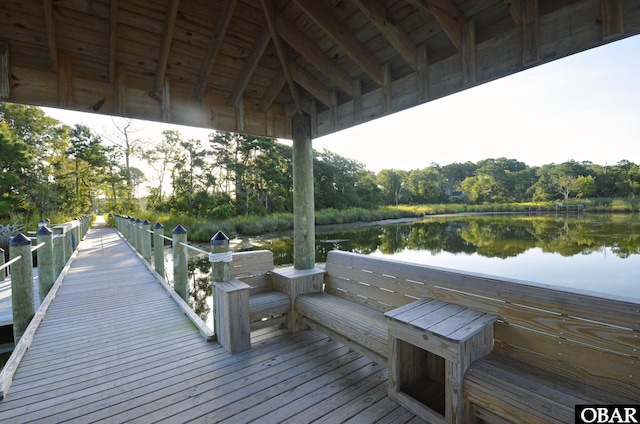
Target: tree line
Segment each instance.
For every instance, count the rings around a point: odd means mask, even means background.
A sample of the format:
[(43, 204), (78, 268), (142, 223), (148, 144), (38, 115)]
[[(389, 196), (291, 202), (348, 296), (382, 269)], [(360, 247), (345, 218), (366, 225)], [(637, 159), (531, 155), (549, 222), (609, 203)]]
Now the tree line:
[[(73, 216), (99, 209), (132, 214), (143, 207), (160, 212), (185, 213), (219, 219), (242, 215), (259, 215), (292, 211), (292, 148), (275, 139), (224, 132), (212, 132), (206, 140), (186, 139), (176, 130), (164, 131), (160, 140), (142, 140), (130, 120), (115, 120), (112, 135), (100, 135), (85, 125), (67, 126), (46, 115), (40, 108), (0, 102), (0, 217), (5, 218), (14, 214), (61, 213)], [(375, 174), (358, 161), (325, 150), (314, 152), (315, 199), (317, 209), (354, 207), (371, 208), (387, 205), (447, 203), (468, 203), (472, 204), (560, 200), (591, 197), (608, 198), (637, 198), (640, 193), (640, 165), (625, 160), (608, 166), (576, 161), (533, 167), (514, 159), (501, 158), (443, 165), (433, 163), (421, 169), (409, 170), (385, 169)], [(145, 171), (132, 165), (134, 157), (143, 162)], [(146, 195), (137, 195), (142, 187)]]

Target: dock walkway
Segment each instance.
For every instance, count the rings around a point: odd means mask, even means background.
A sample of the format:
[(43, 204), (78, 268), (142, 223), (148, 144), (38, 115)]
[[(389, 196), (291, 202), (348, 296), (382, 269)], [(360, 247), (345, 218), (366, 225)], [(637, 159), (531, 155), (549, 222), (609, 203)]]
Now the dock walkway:
[(319, 333), (310, 331), (293, 334), (283, 330), (267, 329), (252, 333), (252, 350), (231, 356), (217, 342), (207, 342), (140, 259), (114, 229), (99, 225), (88, 232), (16, 372), (7, 395), (0, 403), (0, 423), (46, 422), (167, 423), (198, 422), (206, 423), (229, 422), (325, 422), (384, 423), (423, 422), (411, 413), (387, 397), (387, 370)]

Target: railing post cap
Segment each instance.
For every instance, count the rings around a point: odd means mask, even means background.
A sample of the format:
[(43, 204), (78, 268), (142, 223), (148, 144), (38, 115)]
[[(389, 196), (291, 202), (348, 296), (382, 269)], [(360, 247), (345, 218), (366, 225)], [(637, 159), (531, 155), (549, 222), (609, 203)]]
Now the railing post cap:
[(43, 219), (41, 219), (38, 223), (39, 228), (43, 227), (47, 225), (45, 220)]
[(142, 225), (150, 225), (150, 221), (146, 220), (145, 219), (142, 223)]
[(143, 221), (139, 218), (137, 218), (136, 220), (135, 218), (135, 223), (139, 223), (138, 224), (142, 222)]
[(52, 231), (48, 228), (45, 226), (41, 226), (36, 233), (36, 235), (42, 235), (47, 236), (52, 234)]
[(222, 231), (218, 231), (211, 239), (211, 245), (221, 246), (222, 245), (228, 245), (229, 243), (229, 239)]
[(22, 233), (18, 233), (17, 235), (11, 238), (10, 242), (10, 246), (14, 247), (30, 245), (31, 244), (31, 240), (23, 234)]
[(162, 229), (165, 227), (159, 222), (158, 222), (154, 225), (154, 229)]
[(187, 234), (187, 230), (181, 225), (178, 225), (173, 229), (172, 234)]

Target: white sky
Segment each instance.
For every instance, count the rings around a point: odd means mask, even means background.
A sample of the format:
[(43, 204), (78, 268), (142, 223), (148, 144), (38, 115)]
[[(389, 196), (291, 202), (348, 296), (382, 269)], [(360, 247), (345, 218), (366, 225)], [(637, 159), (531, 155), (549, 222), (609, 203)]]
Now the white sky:
[[(369, 170), (376, 172), (386, 168), (407, 169), (425, 168), (432, 163), (444, 164), (502, 157), (519, 160), (533, 166), (570, 160), (589, 161), (599, 164), (614, 164), (624, 159), (640, 164), (640, 35), (562, 59), (401, 112), (314, 140), (313, 145), (316, 150), (327, 149), (365, 164)], [(45, 108), (45, 113), (69, 125), (83, 123), (100, 133), (113, 130), (110, 117)], [(162, 129), (172, 128), (180, 131), (185, 139), (196, 138), (206, 141), (209, 130), (137, 121), (136, 125), (149, 140), (160, 140)]]

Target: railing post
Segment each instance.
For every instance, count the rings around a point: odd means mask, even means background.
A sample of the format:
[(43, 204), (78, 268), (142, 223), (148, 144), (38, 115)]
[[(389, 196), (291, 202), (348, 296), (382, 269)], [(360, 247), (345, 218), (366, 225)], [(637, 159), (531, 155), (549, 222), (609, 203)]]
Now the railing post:
[(162, 236), (164, 235), (164, 228), (162, 224), (158, 222), (154, 226), (154, 241), (153, 245), (154, 251), (154, 264), (156, 272), (166, 279), (165, 272), (164, 245), (164, 240)]
[(141, 237), (141, 253), (144, 259), (150, 264), (151, 262), (151, 244), (150, 223), (147, 219), (141, 225), (140, 233)]
[(229, 353), (233, 354), (245, 351), (251, 348), (250, 337), (249, 294), (250, 287), (245, 283), (238, 280), (230, 280), (230, 266), (232, 259), (232, 253), (229, 249), (229, 239), (223, 232), (217, 232), (211, 240), (211, 250), (210, 261), (212, 265), (212, 274), (214, 314), (214, 327), (219, 342)]
[(63, 269), (66, 262), (66, 251), (65, 253), (66, 246), (63, 228), (59, 227), (54, 227), (53, 230), (54, 237), (53, 240), (53, 253), (54, 271), (56, 276), (59, 276)]
[(134, 223), (134, 232), (135, 236), (134, 237), (135, 240), (134, 245), (136, 249), (140, 254), (142, 250), (141, 245), (142, 244), (141, 229), (142, 220), (139, 218), (137, 218)]
[(127, 239), (131, 245), (135, 246), (135, 234), (134, 230), (135, 226), (135, 218), (131, 217), (128, 219), (127, 234)]
[(73, 252), (74, 248), (72, 241), (72, 231), (69, 231), (68, 226), (69, 225), (65, 225), (64, 239), (65, 243), (65, 263), (68, 261), (71, 256)]
[(31, 240), (20, 232), (10, 240), (10, 258), (13, 259), (21, 255), (22, 258), (11, 266), (12, 297), (13, 319), (13, 332), (15, 345), (17, 344), (22, 336), (34, 314), (33, 262), (31, 248)]
[[(6, 263), (5, 260), (5, 253), (4, 249), (0, 248), (0, 267), (4, 265)], [(0, 281), (4, 281), (4, 278), (5, 280), (7, 274), (5, 269), (1, 269), (3, 270), (0, 270)]]
[(172, 232), (173, 262), (173, 269), (174, 273), (173, 277), (174, 281), (174, 289), (186, 303), (188, 301), (189, 292), (188, 277), (188, 259), (187, 248), (181, 245), (180, 243), (187, 243), (187, 230), (180, 225), (177, 225)]
[(37, 250), (38, 278), (40, 302), (42, 302), (49, 292), (55, 281), (53, 258), (53, 254), (52, 231), (45, 226), (39, 228), (36, 234), (38, 244), (43, 242), (46, 244)]

